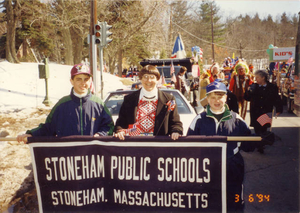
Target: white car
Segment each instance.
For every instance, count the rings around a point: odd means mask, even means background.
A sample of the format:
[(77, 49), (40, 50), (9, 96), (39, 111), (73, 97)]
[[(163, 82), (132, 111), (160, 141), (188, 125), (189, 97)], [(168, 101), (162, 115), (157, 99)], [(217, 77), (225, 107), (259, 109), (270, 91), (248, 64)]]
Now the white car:
[[(178, 110), (178, 112), (180, 116), (180, 120), (182, 121), (183, 125), (183, 133), (184, 137), (186, 135), (191, 122), (196, 117), (196, 113), (195, 109), (191, 106), (187, 100), (178, 90), (174, 89), (160, 89), (160, 90), (173, 95), (175, 98)], [(114, 121), (115, 123), (118, 117), (120, 108), (126, 95), (131, 93), (135, 91), (136, 90), (116, 90), (118, 91), (113, 91), (108, 93), (105, 98), (104, 101), (105, 104), (109, 110), (111, 114)]]

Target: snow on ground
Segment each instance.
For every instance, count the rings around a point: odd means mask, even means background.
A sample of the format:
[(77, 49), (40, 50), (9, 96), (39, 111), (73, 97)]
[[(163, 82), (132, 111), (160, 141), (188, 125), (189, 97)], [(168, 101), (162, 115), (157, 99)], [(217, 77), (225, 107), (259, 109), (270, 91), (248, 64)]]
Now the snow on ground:
[[(45, 79), (39, 79), (38, 63), (27, 63), (13, 64), (3, 60), (0, 65), (0, 137), (15, 137), (19, 134), (24, 133), (27, 129), (31, 129), (35, 127), (40, 123), (44, 122), (52, 107), (46, 107), (43, 103), (45, 96)], [(0, 212), (37, 212), (36, 194), (34, 186), (30, 154), (28, 146), (17, 142), (0, 141)], [(49, 100), (54, 104), (62, 97), (69, 94), (72, 86), (69, 80), (72, 66), (55, 64), (49, 63), (50, 77), (48, 81), (48, 91)], [(103, 98), (108, 91), (112, 91), (118, 89), (126, 89), (129, 87), (123, 85), (120, 78), (107, 73), (103, 73), (103, 79), (104, 83)]]
[[(45, 79), (39, 79), (38, 63), (27, 63), (13, 64), (5, 61), (0, 63), (0, 113), (2, 112), (31, 107), (45, 107), (42, 103), (46, 94), (45, 83)], [(54, 64), (49, 63), (50, 75), (48, 81), (48, 91), (49, 100), (54, 104), (62, 97), (69, 94), (72, 86), (69, 80), (70, 78), (70, 71), (73, 66)], [(125, 88), (119, 77), (107, 73), (103, 73), (103, 79), (104, 83), (103, 94), (105, 94), (109, 91)]]

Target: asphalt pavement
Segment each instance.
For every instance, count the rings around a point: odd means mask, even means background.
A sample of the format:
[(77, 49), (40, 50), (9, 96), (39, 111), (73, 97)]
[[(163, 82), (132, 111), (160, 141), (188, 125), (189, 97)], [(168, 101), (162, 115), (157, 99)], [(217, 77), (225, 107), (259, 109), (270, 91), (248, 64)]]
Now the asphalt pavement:
[[(276, 137), (275, 143), (271, 146), (266, 146), (263, 154), (256, 151), (247, 153), (242, 151), (245, 163), (244, 195), (245, 201), (245, 208), (244, 213), (299, 213), (299, 190), (299, 154), (300, 132), (300, 117), (290, 113), (284, 108), (284, 112), (276, 119), (273, 119), (271, 131), (275, 133)], [(246, 117), (246, 121), (249, 125), (249, 112)]]

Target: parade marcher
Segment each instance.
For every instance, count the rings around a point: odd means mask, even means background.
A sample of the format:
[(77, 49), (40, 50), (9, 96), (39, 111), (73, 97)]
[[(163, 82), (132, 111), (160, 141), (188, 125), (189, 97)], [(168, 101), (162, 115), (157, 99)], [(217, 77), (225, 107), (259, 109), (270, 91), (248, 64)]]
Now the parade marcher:
[(239, 113), (239, 108), (237, 99), (236, 95), (232, 93), (228, 88), (227, 91), (227, 100), (226, 102), (229, 108), (229, 110), (232, 110), (234, 112)]
[(224, 74), (220, 69), (219, 64), (215, 62), (215, 64), (214, 62), (210, 68), (211, 75), (209, 79), (211, 83), (212, 82), (214, 81), (214, 77), (212, 76), (217, 75), (217, 78), (220, 79), (225, 79), (225, 75)]
[(77, 64), (71, 68), (71, 77), (70, 81), (73, 86), (70, 95), (61, 98), (52, 109), (44, 124), (41, 124), (36, 128), (27, 131), (26, 134), (18, 135), (16, 140), (26, 142), (28, 137), (35, 136), (64, 136), (79, 135), (102, 136), (112, 135), (114, 126), (112, 118), (109, 111), (100, 98), (90, 93), (90, 85), (92, 80), (92, 76), (89, 67), (84, 64)]
[(222, 67), (225, 68), (230, 68), (232, 66), (232, 62), (230, 57), (226, 58), (225, 57)]
[(233, 92), (236, 96), (238, 100), (240, 113), (239, 113), (242, 118), (245, 119), (247, 110), (247, 102), (244, 98), (244, 94), (245, 92), (253, 82), (252, 83), (251, 78), (249, 74), (249, 69), (246, 63), (242, 61), (238, 61), (231, 76), (230, 84), (229, 86), (229, 90)]
[(120, 109), (118, 118), (115, 127), (115, 136), (121, 140), (124, 140), (126, 135), (133, 136), (143, 135), (150, 136), (152, 135), (157, 136), (157, 135), (164, 136), (170, 135), (173, 140), (177, 139), (182, 135), (183, 129), (182, 123), (179, 116), (175, 98), (173, 95), (163, 92), (157, 88), (157, 84), (160, 78), (160, 74), (156, 67), (152, 65), (147, 65), (138, 73), (142, 84), (142, 88), (124, 97), (124, 101)]
[[(205, 111), (197, 115), (190, 125), (187, 135), (202, 135), (211, 136), (215, 135), (226, 136), (248, 136), (252, 133), (245, 122), (237, 113), (230, 111), (225, 103), (227, 98), (227, 91), (226, 86), (222, 83), (215, 81), (206, 87), (207, 95), (208, 105)], [(254, 151), (255, 147), (255, 142), (239, 143), (241, 142), (231, 142), (227, 144), (227, 187), (227, 212), (243, 212), (243, 189), (244, 167), (244, 163), (243, 158), (239, 151), (239, 150), (250, 151)], [(235, 199), (238, 197), (238, 201)]]
[(187, 68), (183, 66), (182, 66), (176, 76), (175, 89), (179, 90), (185, 97), (187, 90), (185, 80), (185, 74), (187, 70)]
[[(229, 110), (231, 110), (237, 113), (239, 113), (238, 106), (239, 108), (237, 98), (228, 88), (227, 90), (227, 98), (226, 103), (228, 106)], [(228, 83), (226, 80), (221, 79), (217, 79), (214, 81), (220, 82), (225, 84), (225, 85), (227, 89)]]
[(199, 79), (198, 77), (194, 77), (192, 80), (192, 81), (190, 85), (190, 91), (192, 94), (192, 100), (191, 102), (192, 106), (196, 107), (197, 105), (198, 107), (198, 100), (197, 96), (198, 98), (199, 83)]
[(251, 64), (249, 64), (249, 74), (252, 82), (254, 82), (254, 76), (255, 78), (254, 73), (254, 66)]
[(277, 85), (278, 71), (279, 70), (273, 69), (271, 79), (271, 83)]
[(232, 67), (232, 60), (229, 56), (227, 59), (228, 63), (228, 67)]
[(200, 100), (201, 100), (206, 97), (206, 87), (209, 83), (210, 85), (209, 75), (206, 73), (205, 73), (202, 75), (202, 79), (200, 81)]
[(127, 75), (127, 69), (125, 69), (127, 68), (123, 69), (122, 74), (122, 78), (125, 78)]
[[(257, 70), (255, 74), (256, 83), (252, 84), (246, 92), (244, 98), (250, 102), (250, 126), (254, 127), (254, 130), (257, 135), (263, 135), (271, 125), (273, 108), (274, 106), (276, 109), (276, 114), (279, 115), (283, 110), (282, 102), (280, 97), (278, 93), (278, 87), (274, 84), (270, 83), (268, 80), (268, 73), (263, 70)], [(260, 145), (258, 148), (259, 153), (264, 153), (264, 146)]]

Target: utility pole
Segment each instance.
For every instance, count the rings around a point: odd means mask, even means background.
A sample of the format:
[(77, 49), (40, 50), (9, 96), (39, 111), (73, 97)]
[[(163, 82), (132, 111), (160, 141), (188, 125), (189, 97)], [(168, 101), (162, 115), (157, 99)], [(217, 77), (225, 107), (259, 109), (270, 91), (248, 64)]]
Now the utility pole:
[(172, 49), (173, 51), (172, 46), (172, 41), (173, 43), (172, 38), (172, 7), (170, 4), (170, 21), (169, 36), (169, 45), (170, 49), (169, 53), (169, 57), (171, 57), (172, 53)]
[(240, 51), (240, 58), (243, 58), (242, 54), (242, 50), (241, 41), (240, 42), (240, 49), (239, 47)]
[(212, 1), (210, 5), (211, 9), (211, 27), (212, 41), (212, 57), (214, 62), (215, 62), (214, 47), (214, 37), (213, 22), (213, 14)]

